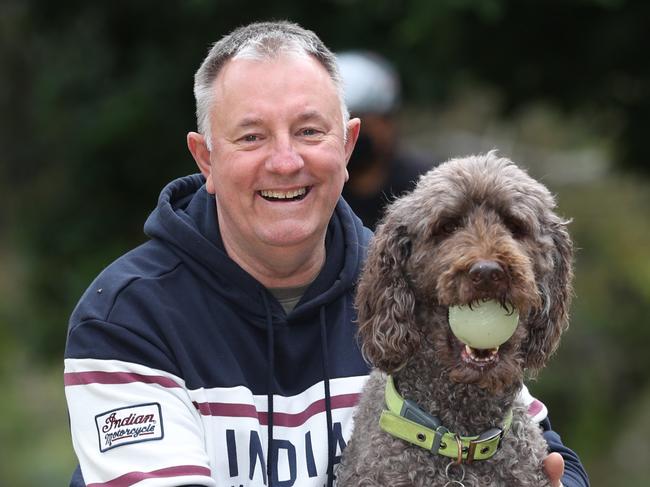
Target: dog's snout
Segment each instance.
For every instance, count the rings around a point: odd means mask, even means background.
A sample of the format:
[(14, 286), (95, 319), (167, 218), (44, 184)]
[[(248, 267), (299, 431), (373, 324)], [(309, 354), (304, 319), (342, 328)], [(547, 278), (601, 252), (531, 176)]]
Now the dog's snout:
[(472, 265), (469, 271), (469, 275), (475, 286), (488, 286), (501, 283), (505, 278), (505, 273), (503, 267), (497, 262), (489, 260), (479, 260)]

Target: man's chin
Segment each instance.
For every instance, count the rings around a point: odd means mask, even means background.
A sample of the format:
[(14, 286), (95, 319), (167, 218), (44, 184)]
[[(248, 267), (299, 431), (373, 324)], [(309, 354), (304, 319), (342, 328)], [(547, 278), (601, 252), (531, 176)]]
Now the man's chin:
[(304, 245), (315, 245), (324, 241), (326, 226), (309, 225), (304, 222), (275, 222), (268, 225), (261, 231), (257, 233), (261, 242), (272, 247), (285, 248), (289, 248)]

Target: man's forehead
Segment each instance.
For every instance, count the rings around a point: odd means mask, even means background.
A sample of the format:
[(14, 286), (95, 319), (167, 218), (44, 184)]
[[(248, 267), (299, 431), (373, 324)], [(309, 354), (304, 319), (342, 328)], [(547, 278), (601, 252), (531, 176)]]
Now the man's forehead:
[(213, 85), (213, 115), (232, 126), (249, 127), (263, 125), (270, 117), (279, 115), (283, 112), (288, 114), (293, 121), (324, 121), (333, 116), (339, 116), (340, 100), (334, 83), (321, 63), (309, 55), (301, 57), (281, 55), (267, 59), (238, 58), (229, 60), (223, 67)]
[(251, 71), (286, 72), (288, 77), (295, 75), (296, 70), (300, 70), (300, 75), (321, 78), (325, 84), (331, 84), (332, 89), (336, 90), (335, 84), (325, 66), (310, 54), (290, 51), (263, 57), (241, 56), (232, 58), (224, 63), (213, 83), (213, 89), (218, 91), (236, 89), (242, 80), (260, 84), (265, 82), (264, 78), (251, 79), (247, 73)]

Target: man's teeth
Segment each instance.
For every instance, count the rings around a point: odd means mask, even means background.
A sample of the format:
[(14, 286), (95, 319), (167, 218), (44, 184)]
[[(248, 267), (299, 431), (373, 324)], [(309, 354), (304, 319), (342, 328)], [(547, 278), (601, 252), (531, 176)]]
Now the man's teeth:
[(289, 199), (297, 197), (306, 194), (306, 189), (307, 188), (303, 187), (298, 189), (286, 191), (270, 190), (261, 190), (260, 193), (263, 197), (278, 199)]

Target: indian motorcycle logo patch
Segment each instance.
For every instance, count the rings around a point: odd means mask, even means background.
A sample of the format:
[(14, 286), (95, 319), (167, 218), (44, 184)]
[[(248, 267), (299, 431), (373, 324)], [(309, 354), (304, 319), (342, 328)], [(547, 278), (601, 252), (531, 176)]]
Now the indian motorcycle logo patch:
[(123, 445), (147, 441), (159, 440), (163, 438), (164, 434), (160, 404), (156, 403), (148, 403), (139, 405), (119, 408), (108, 411), (95, 416), (95, 420), (99, 439), (99, 450), (103, 452)]

